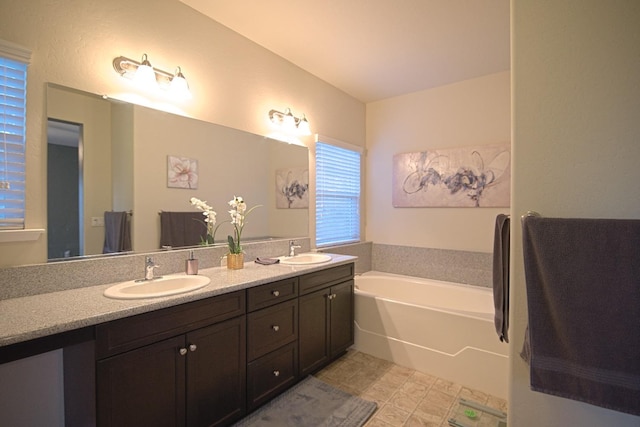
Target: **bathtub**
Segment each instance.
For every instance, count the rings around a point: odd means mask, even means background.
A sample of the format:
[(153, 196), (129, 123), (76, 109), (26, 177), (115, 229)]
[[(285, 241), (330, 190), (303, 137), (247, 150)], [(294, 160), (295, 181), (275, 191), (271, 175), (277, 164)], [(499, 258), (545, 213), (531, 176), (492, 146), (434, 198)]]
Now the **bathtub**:
[(499, 341), (493, 322), (494, 313), (492, 290), (487, 288), (371, 271), (355, 277), (355, 349), (415, 370), (427, 373), (506, 399), (508, 370), (508, 345)]

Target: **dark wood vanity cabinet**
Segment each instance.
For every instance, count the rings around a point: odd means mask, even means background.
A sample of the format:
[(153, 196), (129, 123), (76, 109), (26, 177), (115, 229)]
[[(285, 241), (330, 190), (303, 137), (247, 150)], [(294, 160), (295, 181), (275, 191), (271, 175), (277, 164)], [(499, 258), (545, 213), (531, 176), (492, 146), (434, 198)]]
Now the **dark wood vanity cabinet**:
[(298, 378), (298, 278), (292, 278), (252, 288), (247, 290), (248, 307), (247, 324), (247, 358), (248, 362), (247, 375), (247, 397), (248, 407), (250, 411), (260, 406), (294, 384)]
[[(246, 328), (244, 291), (232, 293), (99, 325), (96, 330), (97, 366), (97, 412), (98, 426), (223, 426), (239, 419), (246, 414)], [(131, 349), (141, 342), (145, 345)], [(177, 332), (181, 334), (164, 338)]]
[(95, 330), (97, 421), (97, 426), (227, 426), (270, 400), (306, 376), (327, 365), (353, 344), (353, 276), (354, 264), (347, 264), (230, 293), (97, 325)]
[(325, 366), (349, 348), (354, 343), (354, 297), (353, 264), (349, 264), (322, 271), (308, 274), (300, 277), (299, 288), (300, 295), (299, 300), (299, 362), (300, 376), (303, 377), (316, 371)]

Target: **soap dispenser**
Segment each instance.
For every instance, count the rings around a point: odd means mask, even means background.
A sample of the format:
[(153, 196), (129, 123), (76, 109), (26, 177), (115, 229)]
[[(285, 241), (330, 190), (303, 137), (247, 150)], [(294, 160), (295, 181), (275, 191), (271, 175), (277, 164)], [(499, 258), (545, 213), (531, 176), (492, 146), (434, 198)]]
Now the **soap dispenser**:
[(194, 258), (194, 251), (192, 250), (191, 249), (189, 257), (185, 262), (185, 273), (188, 275), (197, 275), (198, 273), (198, 260)]

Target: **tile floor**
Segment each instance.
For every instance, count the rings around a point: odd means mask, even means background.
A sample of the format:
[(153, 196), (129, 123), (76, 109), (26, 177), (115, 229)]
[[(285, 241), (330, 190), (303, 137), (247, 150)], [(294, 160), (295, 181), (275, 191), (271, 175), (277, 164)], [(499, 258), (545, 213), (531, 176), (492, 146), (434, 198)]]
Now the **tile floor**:
[(499, 419), (485, 412), (476, 411), (476, 418), (470, 419), (464, 415), (464, 410), (469, 408), (459, 405), (459, 398), (464, 398), (506, 412), (507, 408), (506, 401), (479, 391), (470, 389), (434, 376), (396, 365), (361, 352), (350, 350), (347, 354), (316, 374), (316, 377), (336, 387), (365, 399), (377, 402), (378, 408), (367, 423), (365, 427), (412, 427), (416, 426), (439, 427), (449, 427), (448, 419), (455, 418), (464, 426), (477, 427), (496, 427)]

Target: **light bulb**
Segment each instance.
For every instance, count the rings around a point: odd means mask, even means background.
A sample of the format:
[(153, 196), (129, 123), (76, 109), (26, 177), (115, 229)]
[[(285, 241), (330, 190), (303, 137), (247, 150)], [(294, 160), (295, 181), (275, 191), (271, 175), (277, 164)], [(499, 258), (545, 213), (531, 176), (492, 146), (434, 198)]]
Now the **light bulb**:
[(142, 61), (138, 67), (133, 78), (133, 79), (139, 87), (145, 88), (150, 90), (158, 87), (155, 71), (148, 60), (146, 54), (143, 54)]
[(173, 96), (179, 99), (191, 99), (192, 97), (188, 84), (186, 79), (182, 73), (180, 67), (178, 67), (174, 76), (171, 81), (169, 88), (170, 91)]

